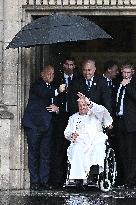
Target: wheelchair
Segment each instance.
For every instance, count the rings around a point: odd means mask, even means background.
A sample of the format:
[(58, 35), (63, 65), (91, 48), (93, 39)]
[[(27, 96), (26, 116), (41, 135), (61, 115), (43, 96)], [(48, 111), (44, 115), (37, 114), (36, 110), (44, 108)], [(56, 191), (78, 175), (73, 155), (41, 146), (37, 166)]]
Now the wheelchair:
[[(105, 142), (106, 146), (106, 150), (105, 151), (106, 155), (104, 161), (104, 168), (102, 172), (100, 172), (100, 169), (98, 165), (94, 165), (90, 167), (90, 171), (88, 175), (87, 179), (83, 180), (83, 187), (85, 184), (85, 188), (87, 185), (87, 187), (94, 186), (98, 187), (101, 191), (106, 192), (112, 189), (113, 185), (114, 186), (117, 175), (116, 163), (115, 154), (114, 150), (110, 147), (109, 140), (106, 140)], [(71, 180), (69, 179), (70, 171), (70, 164), (68, 161), (68, 166), (67, 175), (66, 184), (65, 182), (64, 187), (72, 187), (76, 185), (74, 182), (76, 180)]]

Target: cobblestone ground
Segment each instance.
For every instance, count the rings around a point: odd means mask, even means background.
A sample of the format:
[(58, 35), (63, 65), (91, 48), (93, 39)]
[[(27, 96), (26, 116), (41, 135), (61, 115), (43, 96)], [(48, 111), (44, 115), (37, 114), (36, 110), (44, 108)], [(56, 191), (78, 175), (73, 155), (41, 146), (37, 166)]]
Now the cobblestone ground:
[(0, 192), (0, 205), (136, 205), (136, 189), (125, 189), (121, 188), (115, 189), (106, 193), (103, 193), (98, 190), (99, 189), (93, 188), (92, 187), (87, 190), (81, 191), (71, 190), (59, 190), (49, 191), (35, 192), (37, 191), (30, 192), (29, 190), (25, 190), (11, 191), (9, 190)]

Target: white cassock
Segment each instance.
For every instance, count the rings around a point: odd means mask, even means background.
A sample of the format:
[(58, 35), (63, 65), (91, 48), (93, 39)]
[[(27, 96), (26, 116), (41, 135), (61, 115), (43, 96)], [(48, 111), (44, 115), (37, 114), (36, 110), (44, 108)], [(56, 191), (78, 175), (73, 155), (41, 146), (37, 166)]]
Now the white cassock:
[[(108, 111), (105, 107), (92, 102), (93, 106), (88, 113), (89, 114), (83, 115), (78, 114), (80, 113), (76, 113), (69, 118), (69, 121), (67, 126), (64, 132), (65, 136), (65, 138), (71, 141), (71, 143), (69, 147), (68, 148), (67, 153), (68, 159), (71, 165), (69, 179), (86, 179), (89, 172), (92, 165), (98, 165), (102, 167), (104, 167), (104, 159), (106, 154), (105, 153), (106, 147), (105, 142), (108, 137), (107, 135), (103, 133), (103, 131), (102, 126), (106, 127), (112, 124), (112, 119), (109, 112)], [(74, 143), (73, 143), (70, 135), (76, 131), (79, 135)]]

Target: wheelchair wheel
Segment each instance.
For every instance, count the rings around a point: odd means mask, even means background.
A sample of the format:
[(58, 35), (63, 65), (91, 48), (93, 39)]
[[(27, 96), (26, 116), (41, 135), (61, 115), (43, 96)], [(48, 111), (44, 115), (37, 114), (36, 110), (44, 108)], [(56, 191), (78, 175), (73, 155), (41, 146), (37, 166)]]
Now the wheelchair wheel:
[(103, 173), (100, 173), (99, 178), (99, 183), (98, 181), (99, 188), (101, 191), (106, 192), (110, 191), (111, 187), (111, 183), (110, 180), (106, 179), (104, 179), (104, 177)]
[(105, 176), (105, 180), (106, 179), (110, 180), (111, 185), (113, 186), (115, 183), (116, 176), (117, 174), (116, 167), (115, 154), (113, 149), (112, 148), (108, 148), (106, 155), (105, 161), (104, 164), (105, 164), (104, 167), (105, 165), (104, 169), (105, 173), (104, 172)]
[(104, 172), (100, 173), (99, 176), (98, 183), (100, 190), (105, 192), (109, 191), (112, 187), (114, 185), (117, 173), (116, 168), (115, 154), (113, 149), (108, 147), (106, 151), (106, 156), (104, 162)]

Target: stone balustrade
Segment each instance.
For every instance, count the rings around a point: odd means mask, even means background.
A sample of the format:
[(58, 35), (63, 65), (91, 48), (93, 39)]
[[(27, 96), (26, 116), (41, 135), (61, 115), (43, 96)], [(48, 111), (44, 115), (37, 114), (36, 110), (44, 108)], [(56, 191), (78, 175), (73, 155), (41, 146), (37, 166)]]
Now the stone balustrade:
[(83, 5), (87, 6), (86, 5), (98, 7), (101, 6), (108, 6), (113, 7), (111, 6), (122, 7), (129, 7), (127, 6), (131, 7), (136, 6), (136, 0), (26, 0), (25, 3), (25, 5), (46, 5), (44, 6), (49, 5), (63, 5), (61, 6), (70, 5), (68, 6), (74, 5), (78, 5), (76, 6), (80, 5), (85, 6)]

